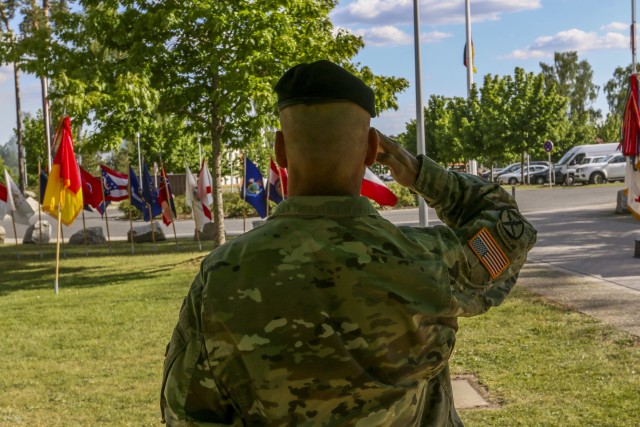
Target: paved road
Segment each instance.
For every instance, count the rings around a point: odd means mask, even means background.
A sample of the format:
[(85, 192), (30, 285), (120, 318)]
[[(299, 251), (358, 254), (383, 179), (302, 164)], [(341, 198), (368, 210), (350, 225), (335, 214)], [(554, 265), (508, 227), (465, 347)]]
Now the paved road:
[[(521, 209), (539, 231), (538, 243), (529, 256), (531, 260), (576, 273), (591, 276), (640, 291), (640, 258), (634, 258), (635, 239), (640, 239), (640, 222), (629, 215), (618, 215), (614, 214), (617, 192), (623, 187), (615, 186), (579, 186), (529, 190), (516, 190), (516, 199)], [(119, 211), (114, 209), (109, 211), (111, 218), (109, 223), (112, 240), (124, 240), (129, 227), (129, 220), (121, 219)], [(417, 225), (417, 209), (383, 211), (383, 215), (396, 224)], [(178, 221), (175, 226), (179, 237), (193, 235), (194, 225), (192, 221)], [(226, 230), (231, 234), (242, 233), (243, 221), (239, 219), (225, 220)], [(104, 222), (96, 213), (86, 213), (86, 226), (104, 226)], [(6, 243), (11, 243), (14, 235), (10, 217), (5, 217), (3, 224), (7, 232)], [(70, 227), (64, 227), (63, 233), (66, 239), (74, 232), (82, 229), (82, 221), (78, 220)], [(429, 210), (429, 226), (440, 223), (433, 210)], [(56, 220), (46, 216), (53, 228), (53, 240), (56, 235)], [(25, 226), (17, 225), (19, 237), (24, 235)], [(173, 234), (172, 227), (167, 227), (165, 232), (170, 239)], [(246, 222), (247, 230), (251, 228), (252, 218)]]

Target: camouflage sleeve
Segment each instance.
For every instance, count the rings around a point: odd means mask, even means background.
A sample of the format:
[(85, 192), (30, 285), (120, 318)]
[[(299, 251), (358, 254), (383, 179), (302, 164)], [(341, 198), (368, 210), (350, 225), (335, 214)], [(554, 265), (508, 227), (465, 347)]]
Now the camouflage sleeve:
[(161, 408), (163, 420), (170, 426), (229, 426), (240, 425), (233, 415), (233, 406), (220, 390), (212, 374), (209, 364), (201, 327), (200, 316), (202, 293), (202, 273), (198, 273), (181, 308), (178, 323), (175, 328), (165, 356), (161, 397)]
[(438, 216), (446, 225), (432, 228), (430, 233), (435, 233), (442, 257), (448, 269), (452, 292), (451, 314), (457, 316), (474, 315), (487, 311), (490, 307), (498, 305), (505, 299), (516, 281), (520, 269), (526, 260), (527, 254), (536, 242), (536, 231), (520, 213), (514, 199), (500, 186), (472, 175), (447, 171), (426, 156), (420, 156), (421, 169), (413, 190), (423, 197), (429, 206), (435, 209)]

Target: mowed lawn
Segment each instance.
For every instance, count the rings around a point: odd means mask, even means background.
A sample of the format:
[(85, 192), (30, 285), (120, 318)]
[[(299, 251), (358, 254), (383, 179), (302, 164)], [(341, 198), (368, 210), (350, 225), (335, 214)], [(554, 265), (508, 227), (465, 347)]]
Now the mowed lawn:
[[(42, 259), (38, 247), (20, 247), (20, 260), (11, 244), (0, 246), (0, 381), (0, 425), (92, 426), (99, 425), (160, 425), (159, 397), (163, 356), (182, 301), (206, 251), (199, 252), (193, 242), (181, 242), (179, 252), (173, 242), (163, 242), (155, 251), (151, 245), (136, 245), (136, 255), (131, 255), (130, 246), (123, 243), (114, 244), (112, 256), (105, 247), (91, 248), (86, 258), (84, 247), (66, 247), (67, 258), (61, 260), (60, 294), (54, 295), (55, 246), (45, 246)], [(457, 347), (452, 363), (453, 373), (474, 374), (487, 389), (494, 407), (490, 409), (460, 411), (466, 426), (640, 426), (640, 347), (637, 340), (586, 316), (551, 305), (517, 287), (511, 298), (502, 306), (481, 317), (461, 320)]]

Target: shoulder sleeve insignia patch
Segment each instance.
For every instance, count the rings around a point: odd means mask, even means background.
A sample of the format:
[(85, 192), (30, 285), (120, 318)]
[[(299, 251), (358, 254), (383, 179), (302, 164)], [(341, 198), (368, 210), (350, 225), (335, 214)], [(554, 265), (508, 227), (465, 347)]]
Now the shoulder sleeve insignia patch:
[(503, 272), (508, 266), (511, 263), (504, 253), (486, 227), (483, 227), (468, 243), (469, 246), (478, 257), (480, 261), (490, 274), (491, 278), (495, 278)]
[(507, 234), (512, 238), (517, 240), (521, 237), (524, 231), (524, 222), (516, 210), (512, 209), (506, 209), (502, 211), (501, 210), (499, 222), (502, 227)]

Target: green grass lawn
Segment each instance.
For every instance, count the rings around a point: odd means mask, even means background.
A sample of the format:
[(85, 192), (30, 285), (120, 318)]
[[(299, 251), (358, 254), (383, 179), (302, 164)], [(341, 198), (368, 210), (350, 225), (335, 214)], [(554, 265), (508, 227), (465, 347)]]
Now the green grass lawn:
[[(181, 242), (179, 252), (173, 242), (162, 242), (155, 251), (151, 245), (136, 245), (136, 256), (131, 255), (130, 245), (115, 242), (111, 256), (106, 247), (91, 248), (86, 258), (84, 247), (66, 247), (67, 258), (61, 260), (60, 294), (54, 295), (55, 246), (46, 245), (42, 259), (38, 246), (22, 246), (19, 261), (11, 244), (0, 247), (0, 367), (0, 425), (92, 426), (97, 425), (159, 425), (159, 392), (164, 351), (177, 317), (179, 307), (205, 252), (199, 252), (195, 243)], [(473, 373), (488, 390), (495, 409), (462, 411), (461, 415), (467, 426), (638, 426), (640, 422), (640, 346), (631, 336), (612, 329), (586, 316), (554, 307), (516, 287), (512, 297), (501, 307), (484, 316), (472, 319), (462, 319), (457, 347), (452, 363), (454, 373)]]

